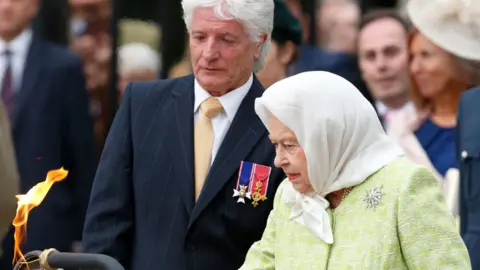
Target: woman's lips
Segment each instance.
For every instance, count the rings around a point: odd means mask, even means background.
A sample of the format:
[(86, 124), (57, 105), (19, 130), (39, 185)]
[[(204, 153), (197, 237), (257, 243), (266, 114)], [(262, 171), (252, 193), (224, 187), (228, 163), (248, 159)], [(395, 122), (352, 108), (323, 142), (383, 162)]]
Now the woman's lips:
[(298, 174), (287, 174), (287, 176), (290, 181), (294, 181), (296, 179), (301, 175)]

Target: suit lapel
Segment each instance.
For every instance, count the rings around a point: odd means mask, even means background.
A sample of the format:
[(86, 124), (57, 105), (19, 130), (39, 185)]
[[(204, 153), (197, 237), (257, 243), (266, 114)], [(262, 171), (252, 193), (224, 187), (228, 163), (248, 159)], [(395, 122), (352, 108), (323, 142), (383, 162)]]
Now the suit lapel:
[(14, 111), (13, 116), (13, 129), (18, 125), (19, 116), (27, 104), (30, 98), (34, 97), (33, 93), (36, 88), (36, 86), (40, 77), (42, 59), (42, 42), (34, 35), (29, 49), (24, 67), (24, 71), (22, 77), (22, 81), (20, 91), (16, 94), (15, 101)]
[(173, 91), (175, 112), (172, 116), (170, 125), (172, 137), (170, 139), (171, 143), (170, 145), (173, 162), (178, 168), (177, 172), (179, 173), (178, 178), (183, 182), (180, 183), (181, 195), (185, 202), (188, 213), (190, 214), (194, 206), (194, 177), (193, 171), (194, 167), (193, 144), (193, 107), (194, 105), (193, 76), (186, 76), (182, 82), (178, 83), (176, 87)]
[(263, 94), (264, 89), (255, 77), (251, 88), (241, 104), (217, 154), (207, 177), (205, 185), (195, 206), (191, 215), (189, 228), (216, 195), (226, 184), (239, 167), (241, 161), (245, 159), (262, 136), (267, 131), (256, 114), (254, 108), (255, 99)]

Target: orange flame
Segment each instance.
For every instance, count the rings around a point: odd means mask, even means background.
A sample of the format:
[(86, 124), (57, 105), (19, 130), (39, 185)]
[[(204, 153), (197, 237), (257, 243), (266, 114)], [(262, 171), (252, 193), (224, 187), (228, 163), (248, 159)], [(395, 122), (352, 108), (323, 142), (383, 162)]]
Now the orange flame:
[(68, 171), (61, 168), (56, 170), (52, 170), (47, 173), (46, 180), (37, 184), (33, 187), (25, 194), (16, 196), (18, 205), (17, 208), (16, 215), (12, 223), (15, 228), (14, 239), (15, 238), (13, 264), (15, 264), (20, 259), (25, 260), (23, 253), (21, 251), (20, 247), (26, 236), (26, 232), (28, 217), (31, 210), (41, 204), (50, 189), (55, 182), (59, 182), (66, 178)]

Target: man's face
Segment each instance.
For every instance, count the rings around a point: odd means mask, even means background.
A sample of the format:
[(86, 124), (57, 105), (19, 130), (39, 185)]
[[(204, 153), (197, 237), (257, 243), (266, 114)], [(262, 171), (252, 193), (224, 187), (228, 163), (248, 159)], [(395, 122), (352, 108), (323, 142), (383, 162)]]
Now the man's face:
[(406, 96), (409, 88), (407, 34), (401, 24), (395, 20), (390, 18), (384, 18), (372, 22), (360, 31), (358, 44), (359, 64), (363, 77), (375, 99), (381, 102), (390, 103), (402, 96)]
[(321, 37), (320, 41), (323, 46), (330, 50), (340, 52), (351, 53), (355, 53), (356, 48), (355, 47), (358, 31), (358, 25), (360, 18), (360, 10), (357, 4), (338, 2), (340, 3), (332, 2), (322, 4), (322, 7), (317, 11), (318, 16), (316, 24), (317, 24), (317, 35)]
[(9, 41), (14, 38), (24, 30), (28, 26), (30, 22), (36, 15), (38, 8), (38, 0), (0, 0), (0, 37), (5, 40)]
[(233, 20), (223, 20), (216, 17), (212, 8), (200, 8), (194, 11), (192, 21), (190, 37), (190, 49), (193, 71), (197, 80), (204, 89), (214, 96), (220, 96), (231, 90), (239, 87), (247, 81), (253, 70), (253, 64), (255, 59), (259, 57), (263, 42), (258, 44), (252, 43), (248, 34), (240, 22)]

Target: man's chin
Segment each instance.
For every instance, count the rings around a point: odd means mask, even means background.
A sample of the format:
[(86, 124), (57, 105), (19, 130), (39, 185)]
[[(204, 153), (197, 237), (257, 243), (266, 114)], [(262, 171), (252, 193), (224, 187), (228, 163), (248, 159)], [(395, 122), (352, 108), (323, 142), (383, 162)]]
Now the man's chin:
[(199, 79), (197, 76), (197, 80), (202, 87), (206, 90), (210, 90), (211, 89), (214, 91), (226, 84), (225, 80), (219, 78), (214, 76), (201, 76)]

